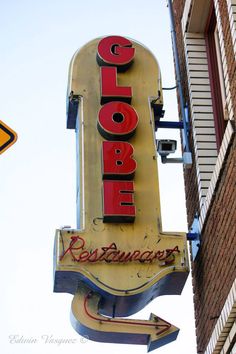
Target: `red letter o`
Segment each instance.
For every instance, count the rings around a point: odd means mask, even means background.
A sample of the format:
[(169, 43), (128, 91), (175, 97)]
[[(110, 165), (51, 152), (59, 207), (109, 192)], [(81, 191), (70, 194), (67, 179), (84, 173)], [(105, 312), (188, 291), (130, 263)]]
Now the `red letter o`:
[(122, 102), (110, 102), (102, 106), (98, 114), (98, 122), (97, 127), (100, 134), (107, 140), (118, 140), (122, 141), (127, 140), (133, 136), (135, 132), (136, 128), (138, 124), (138, 117), (137, 113), (134, 108), (130, 105), (126, 103)]

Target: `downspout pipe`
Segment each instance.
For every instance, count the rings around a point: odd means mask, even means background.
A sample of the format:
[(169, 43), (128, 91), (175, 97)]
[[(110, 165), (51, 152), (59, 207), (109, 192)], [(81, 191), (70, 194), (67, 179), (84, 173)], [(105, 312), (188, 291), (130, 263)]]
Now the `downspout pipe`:
[(169, 10), (170, 22), (171, 32), (173, 51), (174, 59), (175, 63), (176, 79), (177, 86), (179, 95), (180, 103), (181, 114), (182, 118), (184, 131), (186, 139), (185, 144), (185, 151), (187, 152), (191, 151), (189, 149), (188, 134), (188, 130), (187, 121), (188, 117), (186, 117), (186, 108), (185, 106), (183, 93), (181, 81), (181, 76), (179, 60), (177, 45), (176, 33), (174, 24), (174, 20), (173, 9), (172, 0), (167, 0), (167, 2)]

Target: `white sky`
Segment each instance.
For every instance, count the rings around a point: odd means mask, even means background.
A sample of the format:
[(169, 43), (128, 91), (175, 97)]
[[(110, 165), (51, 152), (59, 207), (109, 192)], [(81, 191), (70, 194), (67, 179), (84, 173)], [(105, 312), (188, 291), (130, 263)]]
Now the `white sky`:
[[(78, 353), (118, 353), (122, 350), (129, 353), (146, 353), (146, 346), (107, 344), (92, 342), (81, 343), (81, 338), (71, 326), (69, 317), (72, 295), (52, 293), (53, 283), (52, 271), (54, 234), (55, 229), (63, 225), (75, 226), (75, 131), (66, 130), (66, 93), (68, 68), (71, 57), (78, 48), (94, 38), (111, 34), (127, 36), (141, 42), (153, 52), (158, 60), (161, 68), (164, 87), (175, 86), (168, 13), (165, 0), (128, 1), (124, 0), (115, 1), (47, 0), (35, 1), (31, 0), (1, 0), (0, 5), (0, 119), (7, 124), (18, 133), (18, 142), (0, 156), (0, 219), (1, 255), (0, 259), (1, 279), (0, 311), (1, 315), (0, 330), (1, 352), (5, 354), (67, 353), (71, 351)], [(196, 354), (191, 287), (190, 276), (182, 296), (167, 296), (156, 299), (133, 318), (148, 319), (151, 311), (180, 328), (180, 333), (176, 341), (157, 350), (159, 354), (179, 353), (184, 354)], [(163, 226), (165, 231), (186, 231), (186, 219), (181, 165), (159, 165)], [(177, 120), (177, 105), (174, 91), (164, 93), (166, 116), (167, 120)], [(51, 336), (51, 340), (62, 339), (73, 339), (73, 344), (56, 344), (45, 341)], [(160, 133), (157, 137), (178, 138), (179, 132), (168, 131)], [(13, 335), (26, 340), (34, 340), (34, 344), (15, 343)]]

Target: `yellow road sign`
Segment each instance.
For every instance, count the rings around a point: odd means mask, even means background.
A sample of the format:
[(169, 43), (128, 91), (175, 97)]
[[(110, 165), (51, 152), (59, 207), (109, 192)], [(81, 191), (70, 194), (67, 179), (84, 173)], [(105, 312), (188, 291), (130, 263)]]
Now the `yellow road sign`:
[(14, 131), (9, 127), (2, 121), (0, 119), (0, 154), (1, 154), (12, 145), (16, 142), (17, 138), (17, 135), (15, 131)]

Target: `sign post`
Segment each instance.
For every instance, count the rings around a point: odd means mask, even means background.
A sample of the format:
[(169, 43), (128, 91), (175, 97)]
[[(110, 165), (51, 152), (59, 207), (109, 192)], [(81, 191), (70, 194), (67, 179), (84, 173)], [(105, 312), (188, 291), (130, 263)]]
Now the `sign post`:
[(108, 342), (147, 344), (150, 351), (175, 339), (179, 331), (176, 327), (154, 315), (147, 321), (122, 319), (142, 309), (157, 296), (169, 294), (180, 294), (187, 278), (189, 270), (186, 234), (181, 232), (163, 232), (161, 219), (157, 158), (155, 136), (155, 119), (152, 107), (152, 101), (163, 106), (160, 68), (152, 53), (139, 43), (119, 36), (111, 36), (91, 41), (75, 54), (71, 63), (69, 76), (68, 127), (76, 130), (78, 170), (77, 179), (77, 206), (78, 222), (77, 229), (57, 229), (55, 240), (54, 273), (54, 291), (74, 294), (72, 305), (72, 324), (79, 333), (93, 340)]

